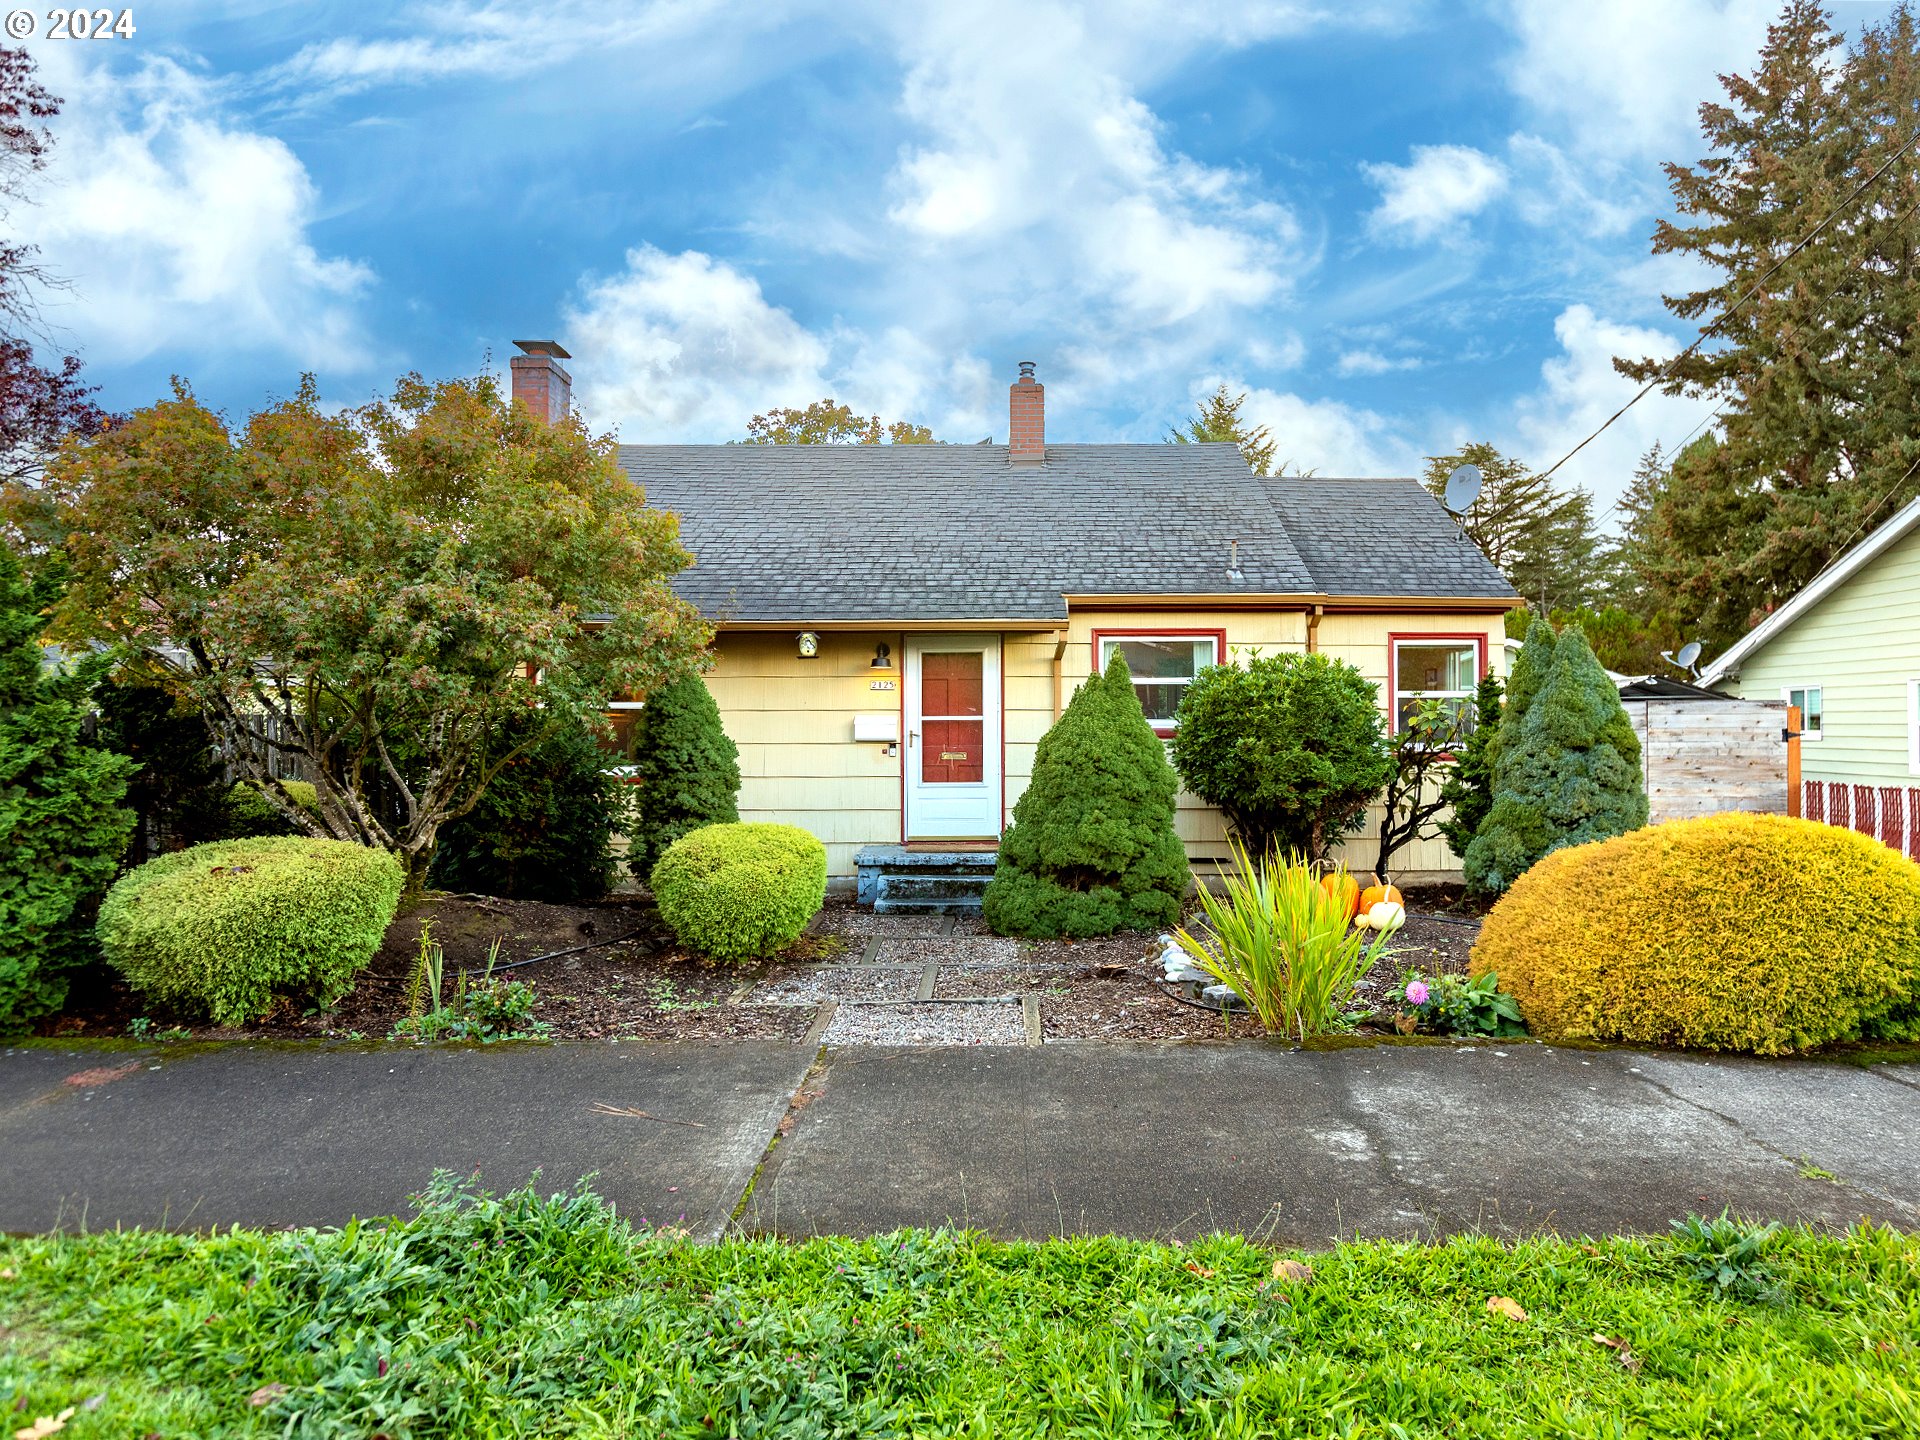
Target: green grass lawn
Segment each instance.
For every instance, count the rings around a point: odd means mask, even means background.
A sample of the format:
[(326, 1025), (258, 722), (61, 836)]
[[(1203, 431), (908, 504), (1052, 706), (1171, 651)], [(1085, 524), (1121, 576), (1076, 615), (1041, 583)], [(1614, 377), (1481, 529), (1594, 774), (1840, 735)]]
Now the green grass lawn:
[[(1178, 1247), (1105, 1238), (1004, 1245), (962, 1232), (907, 1232), (875, 1240), (736, 1241), (710, 1247), (625, 1226), (591, 1195), (479, 1197), (442, 1182), (406, 1224), (191, 1238), (143, 1231), (0, 1241), (0, 1436), (75, 1406), (60, 1435), (75, 1436), (895, 1436), (1152, 1435), (1920, 1436), (1920, 1239), (1873, 1228), (1838, 1237), (1710, 1225), (1692, 1239), (1354, 1244), (1310, 1257), (1311, 1278), (1275, 1277), (1281, 1253), (1228, 1237)], [(1525, 1318), (1488, 1308), (1502, 1296)]]

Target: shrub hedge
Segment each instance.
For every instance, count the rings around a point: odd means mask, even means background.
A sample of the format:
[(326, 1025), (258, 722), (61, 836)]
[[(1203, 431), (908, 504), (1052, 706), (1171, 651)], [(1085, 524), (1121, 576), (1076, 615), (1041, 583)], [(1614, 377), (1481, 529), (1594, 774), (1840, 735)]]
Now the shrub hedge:
[(827, 862), (825, 848), (817, 838), (797, 827), (763, 823), (714, 824), (690, 832), (670, 845), (652, 871), (651, 885), (662, 917), (687, 947), (722, 960), (747, 960), (772, 954), (795, 942), (824, 900)]
[(1619, 837), (1554, 851), (1521, 876), (1487, 917), (1471, 961), (1475, 976), (1495, 970), (1534, 1034), (1543, 1038), (1633, 1042), (1776, 1054), (1863, 1036), (1920, 1038), (1920, 867), (1870, 837), (1819, 823), (1772, 815), (1730, 813), (1648, 827)]
[(161, 857), (130, 872), (112, 887), (100, 909), (97, 931), (106, 958), (145, 996), (208, 1014), (218, 1024), (236, 1025), (265, 1014), (281, 996), (308, 996), (324, 1006), (339, 998), (378, 948), (397, 907), (403, 881), (401, 866), (389, 853), (349, 843), (300, 837), (263, 837), (213, 842)]

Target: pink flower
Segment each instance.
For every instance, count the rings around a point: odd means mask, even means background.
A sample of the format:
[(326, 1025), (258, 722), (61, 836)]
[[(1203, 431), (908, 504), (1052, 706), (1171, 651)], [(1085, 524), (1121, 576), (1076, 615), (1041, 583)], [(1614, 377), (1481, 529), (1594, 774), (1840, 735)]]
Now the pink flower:
[(1408, 1002), (1416, 1006), (1424, 1005), (1429, 997), (1429, 989), (1423, 982), (1415, 980), (1408, 983), (1405, 990), (1405, 996)]

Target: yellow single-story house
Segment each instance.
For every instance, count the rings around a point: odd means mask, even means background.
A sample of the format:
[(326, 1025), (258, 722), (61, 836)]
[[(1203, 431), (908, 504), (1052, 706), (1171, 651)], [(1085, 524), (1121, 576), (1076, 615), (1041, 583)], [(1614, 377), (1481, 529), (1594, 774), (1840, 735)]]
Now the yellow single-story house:
[[(716, 625), (715, 663), (705, 677), (741, 758), (741, 818), (800, 825), (826, 843), (832, 877), (846, 883), (876, 854), (991, 854), (1030, 775), (1036, 747), (1079, 683), (1117, 651), (1124, 652), (1150, 720), (1170, 736), (1180, 693), (1198, 670), (1248, 652), (1319, 651), (1350, 661), (1379, 686), (1382, 706), (1395, 721), (1415, 699), (1469, 696), (1487, 667), (1503, 667), (1504, 615), (1520, 598), (1424, 488), (1413, 480), (1256, 477), (1233, 444), (1051, 444), (1045, 439), (1044, 390), (1026, 364), (1009, 392), (1010, 443), (903, 445), (622, 445), (618, 459), (654, 505), (676, 512), (695, 563), (676, 583)], [(1218, 812), (1183, 795), (1177, 827), (1196, 861), (1221, 858), (1227, 838)], [(1457, 863), (1440, 841), (1407, 858), (1407, 871), (1453, 872)], [(1360, 869), (1371, 865), (1367, 834), (1349, 843)]]

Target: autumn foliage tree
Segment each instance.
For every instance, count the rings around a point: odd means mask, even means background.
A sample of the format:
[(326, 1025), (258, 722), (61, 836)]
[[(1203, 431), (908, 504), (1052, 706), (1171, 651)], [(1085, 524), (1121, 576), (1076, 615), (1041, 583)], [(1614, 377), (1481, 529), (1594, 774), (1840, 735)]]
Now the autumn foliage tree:
[[(219, 750), (299, 832), (390, 849), (403, 861), (411, 887), (423, 881), (441, 826), (470, 810), (500, 768), (543, 737), (546, 726), (506, 723), (537, 710), (555, 726), (595, 721), (614, 695), (646, 692), (695, 666), (710, 632), (667, 581), (688, 562), (673, 515), (651, 509), (614, 460), (612, 439), (591, 437), (576, 420), (551, 426), (508, 404), (488, 378), (431, 384), (410, 376), (384, 401), (339, 415), (323, 411), (311, 379), (290, 399), (258, 414), (236, 435), (184, 387), (85, 444), (69, 444), (40, 487), (12, 493), (14, 523), (39, 545), (64, 549), (73, 569), (63, 633), (147, 649), (171, 685), (206, 716)], [(274, 747), (300, 761), (316, 785), (316, 811), (298, 805), (268, 764)]]
[(756, 415), (748, 422), (745, 444), (922, 444), (934, 441), (930, 428), (901, 421), (884, 424), (878, 415), (862, 416), (829, 396), (802, 409), (778, 408)]

